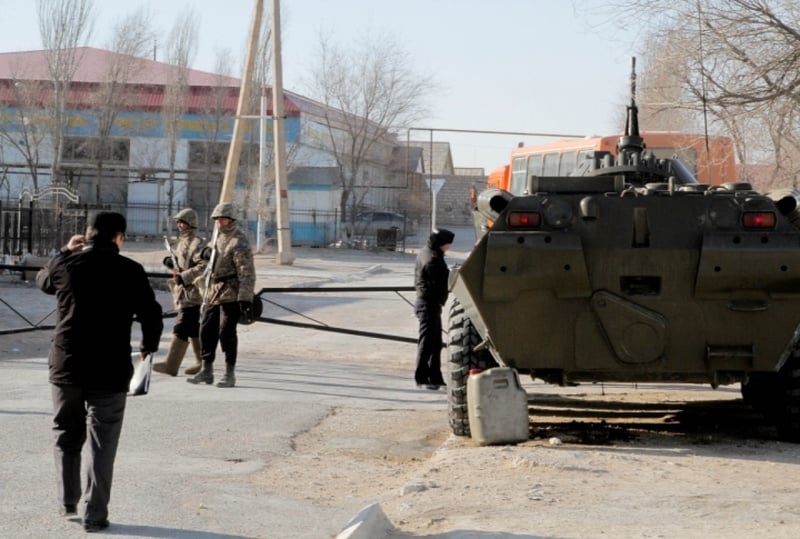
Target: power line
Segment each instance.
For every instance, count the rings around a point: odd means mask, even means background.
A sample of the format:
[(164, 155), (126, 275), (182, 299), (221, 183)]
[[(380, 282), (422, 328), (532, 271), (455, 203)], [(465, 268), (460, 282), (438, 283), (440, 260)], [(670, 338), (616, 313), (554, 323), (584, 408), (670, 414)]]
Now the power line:
[(468, 129), (446, 128), (422, 127), (407, 127), (408, 131), (448, 132), (457, 133), (486, 134), (499, 135), (522, 136), (549, 137), (556, 138), (586, 138), (588, 135), (561, 134), (553, 133), (527, 132), (505, 131)]

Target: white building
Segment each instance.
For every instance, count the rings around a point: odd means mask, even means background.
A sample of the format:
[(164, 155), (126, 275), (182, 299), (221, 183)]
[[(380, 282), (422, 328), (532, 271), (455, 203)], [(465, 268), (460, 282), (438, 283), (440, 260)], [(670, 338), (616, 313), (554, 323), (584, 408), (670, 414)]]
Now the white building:
[[(55, 185), (75, 193), (79, 202), (61, 201), (69, 214), (102, 207), (124, 210), (133, 235), (161, 235), (171, 226), (171, 214), (187, 204), (197, 210), (203, 223), (218, 200), (239, 92), (239, 79), (188, 69), (184, 91), (174, 94), (175, 67), (160, 62), (124, 56), (108, 51), (87, 47), (75, 49), (78, 65), (67, 95), (62, 147), (59, 153), (57, 182), (51, 180), (54, 156), (53, 114), (49, 107), (55, 93), (46, 64), (46, 51), (0, 53), (0, 197), (5, 207), (34, 197), (44, 205), (48, 186)], [(329, 123), (338, 134), (335, 117), (342, 114), (292, 92), (286, 92), (284, 103), (291, 230), (294, 244), (327, 244), (338, 236), (341, 218), (340, 201), (342, 190), (339, 166), (331, 149)], [(410, 212), (415, 219), (427, 211), (421, 151), (399, 145), (390, 137), (376, 144), (357, 181), (357, 209), (389, 209)], [(248, 124), (234, 196), (243, 213), (242, 220), (253, 235), (259, 207), (267, 220), (274, 216), (271, 107), (267, 104), (265, 166), (259, 171), (260, 122), (255, 118)], [(130, 65), (126, 80), (109, 81), (112, 66)], [(258, 111), (257, 95), (251, 108)], [(275, 230), (267, 225), (267, 236)]]

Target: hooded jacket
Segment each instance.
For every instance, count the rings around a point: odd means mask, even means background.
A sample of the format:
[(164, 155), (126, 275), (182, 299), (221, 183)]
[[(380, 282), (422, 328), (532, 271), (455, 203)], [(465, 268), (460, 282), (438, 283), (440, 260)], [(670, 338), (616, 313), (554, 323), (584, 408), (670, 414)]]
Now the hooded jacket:
[(449, 269), (444, 259), (444, 254), (440, 247), (453, 242), (454, 233), (445, 229), (440, 229), (431, 233), (426, 246), (421, 249), (417, 256), (415, 268), (415, 286), (418, 299), (444, 306), (448, 296), (448, 287)]

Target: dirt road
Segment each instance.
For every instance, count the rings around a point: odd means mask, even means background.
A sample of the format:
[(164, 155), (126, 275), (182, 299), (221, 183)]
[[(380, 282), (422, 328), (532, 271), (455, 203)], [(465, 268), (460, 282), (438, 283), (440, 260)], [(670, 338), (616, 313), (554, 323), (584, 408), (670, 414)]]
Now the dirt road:
[[(414, 346), (268, 325), (249, 326), (241, 340), (241, 355), (252, 375), (269, 383), (267, 409), (274, 415), (298, 401), (288, 391), (285, 399), (277, 394), (289, 383), (294, 395), (307, 394), (323, 408), (317, 421), (300, 431), (288, 434), (288, 450), (272, 453), (267, 462), (232, 476), (243, 493), (280, 493), (287, 515), (308, 514), (307, 518), (293, 521), (295, 537), (330, 537), (345, 524), (343, 516), (371, 503), (378, 502), (395, 527), (392, 538), (543, 538), (676, 537), (717, 538), (750, 537), (793, 538), (800, 534), (800, 517), (797, 507), (800, 446), (777, 442), (775, 432), (741, 402), (738, 386), (718, 389), (665, 385), (593, 384), (561, 389), (523, 380), (529, 399), (531, 441), (516, 446), (480, 447), (468, 439), (451, 436), (447, 423), (445, 394), (414, 389), (411, 379)], [(310, 250), (300, 253), (293, 269), (278, 267), (264, 259), (259, 266), (259, 284), (305, 283), (407, 284), (414, 266), (411, 255), (332, 254)], [(403, 299), (301, 295), (278, 302), (326, 323), (414, 336), (415, 321)], [(49, 336), (43, 331), (0, 338), (2, 359), (45, 357)], [(391, 405), (371, 397), (375, 388), (361, 387), (349, 375), (360, 368), (382, 378), (399, 397)], [(282, 527), (202, 532), (203, 537), (286, 537)], [(156, 533), (132, 529), (130, 537), (189, 537), (188, 532), (164, 527)], [(0, 288), (1, 298), (10, 299), (26, 286), (14, 284)], [(267, 304), (269, 315), (296, 316), (283, 309)], [(172, 452), (186, 453), (187, 446), (161, 448), (162, 459)], [(246, 510), (246, 499), (232, 501), (229, 511)], [(345, 385), (349, 400), (327, 396)], [(203, 510), (190, 506), (174, 509), (192, 514)], [(290, 373), (297, 368), (306, 369), (304, 378)], [(175, 395), (176, 406), (192, 397)], [(240, 439), (243, 449), (259, 441)], [(314, 364), (324, 376), (313, 378)], [(183, 389), (182, 379), (168, 382)], [(223, 398), (236, 400), (236, 389)], [(243, 513), (239, 520), (260, 518)], [(31, 319), (42, 312), (27, 312)]]

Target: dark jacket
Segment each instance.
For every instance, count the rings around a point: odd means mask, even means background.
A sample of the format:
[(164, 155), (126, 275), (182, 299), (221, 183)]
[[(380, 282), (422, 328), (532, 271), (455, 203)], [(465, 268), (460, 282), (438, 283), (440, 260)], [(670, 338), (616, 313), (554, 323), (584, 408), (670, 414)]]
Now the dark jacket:
[(91, 389), (99, 389), (116, 392), (127, 391), (133, 371), (131, 359), (131, 327), (135, 316), (141, 327), (142, 339), (139, 351), (152, 352), (157, 350), (163, 326), (161, 306), (157, 301), (144, 270), (140, 264), (119, 254), (116, 244), (109, 243), (91, 244), (76, 254), (65, 250), (53, 257), (37, 276), (37, 284), (42, 291), (57, 296), (57, 321), (49, 356), (49, 381), (54, 384), (72, 384)]
[(431, 234), (427, 243), (418, 254), (415, 267), (415, 286), (418, 299), (444, 306), (448, 296), (448, 285), (449, 269), (445, 261), (441, 246), (452, 242), (455, 234), (445, 229), (441, 229)]

